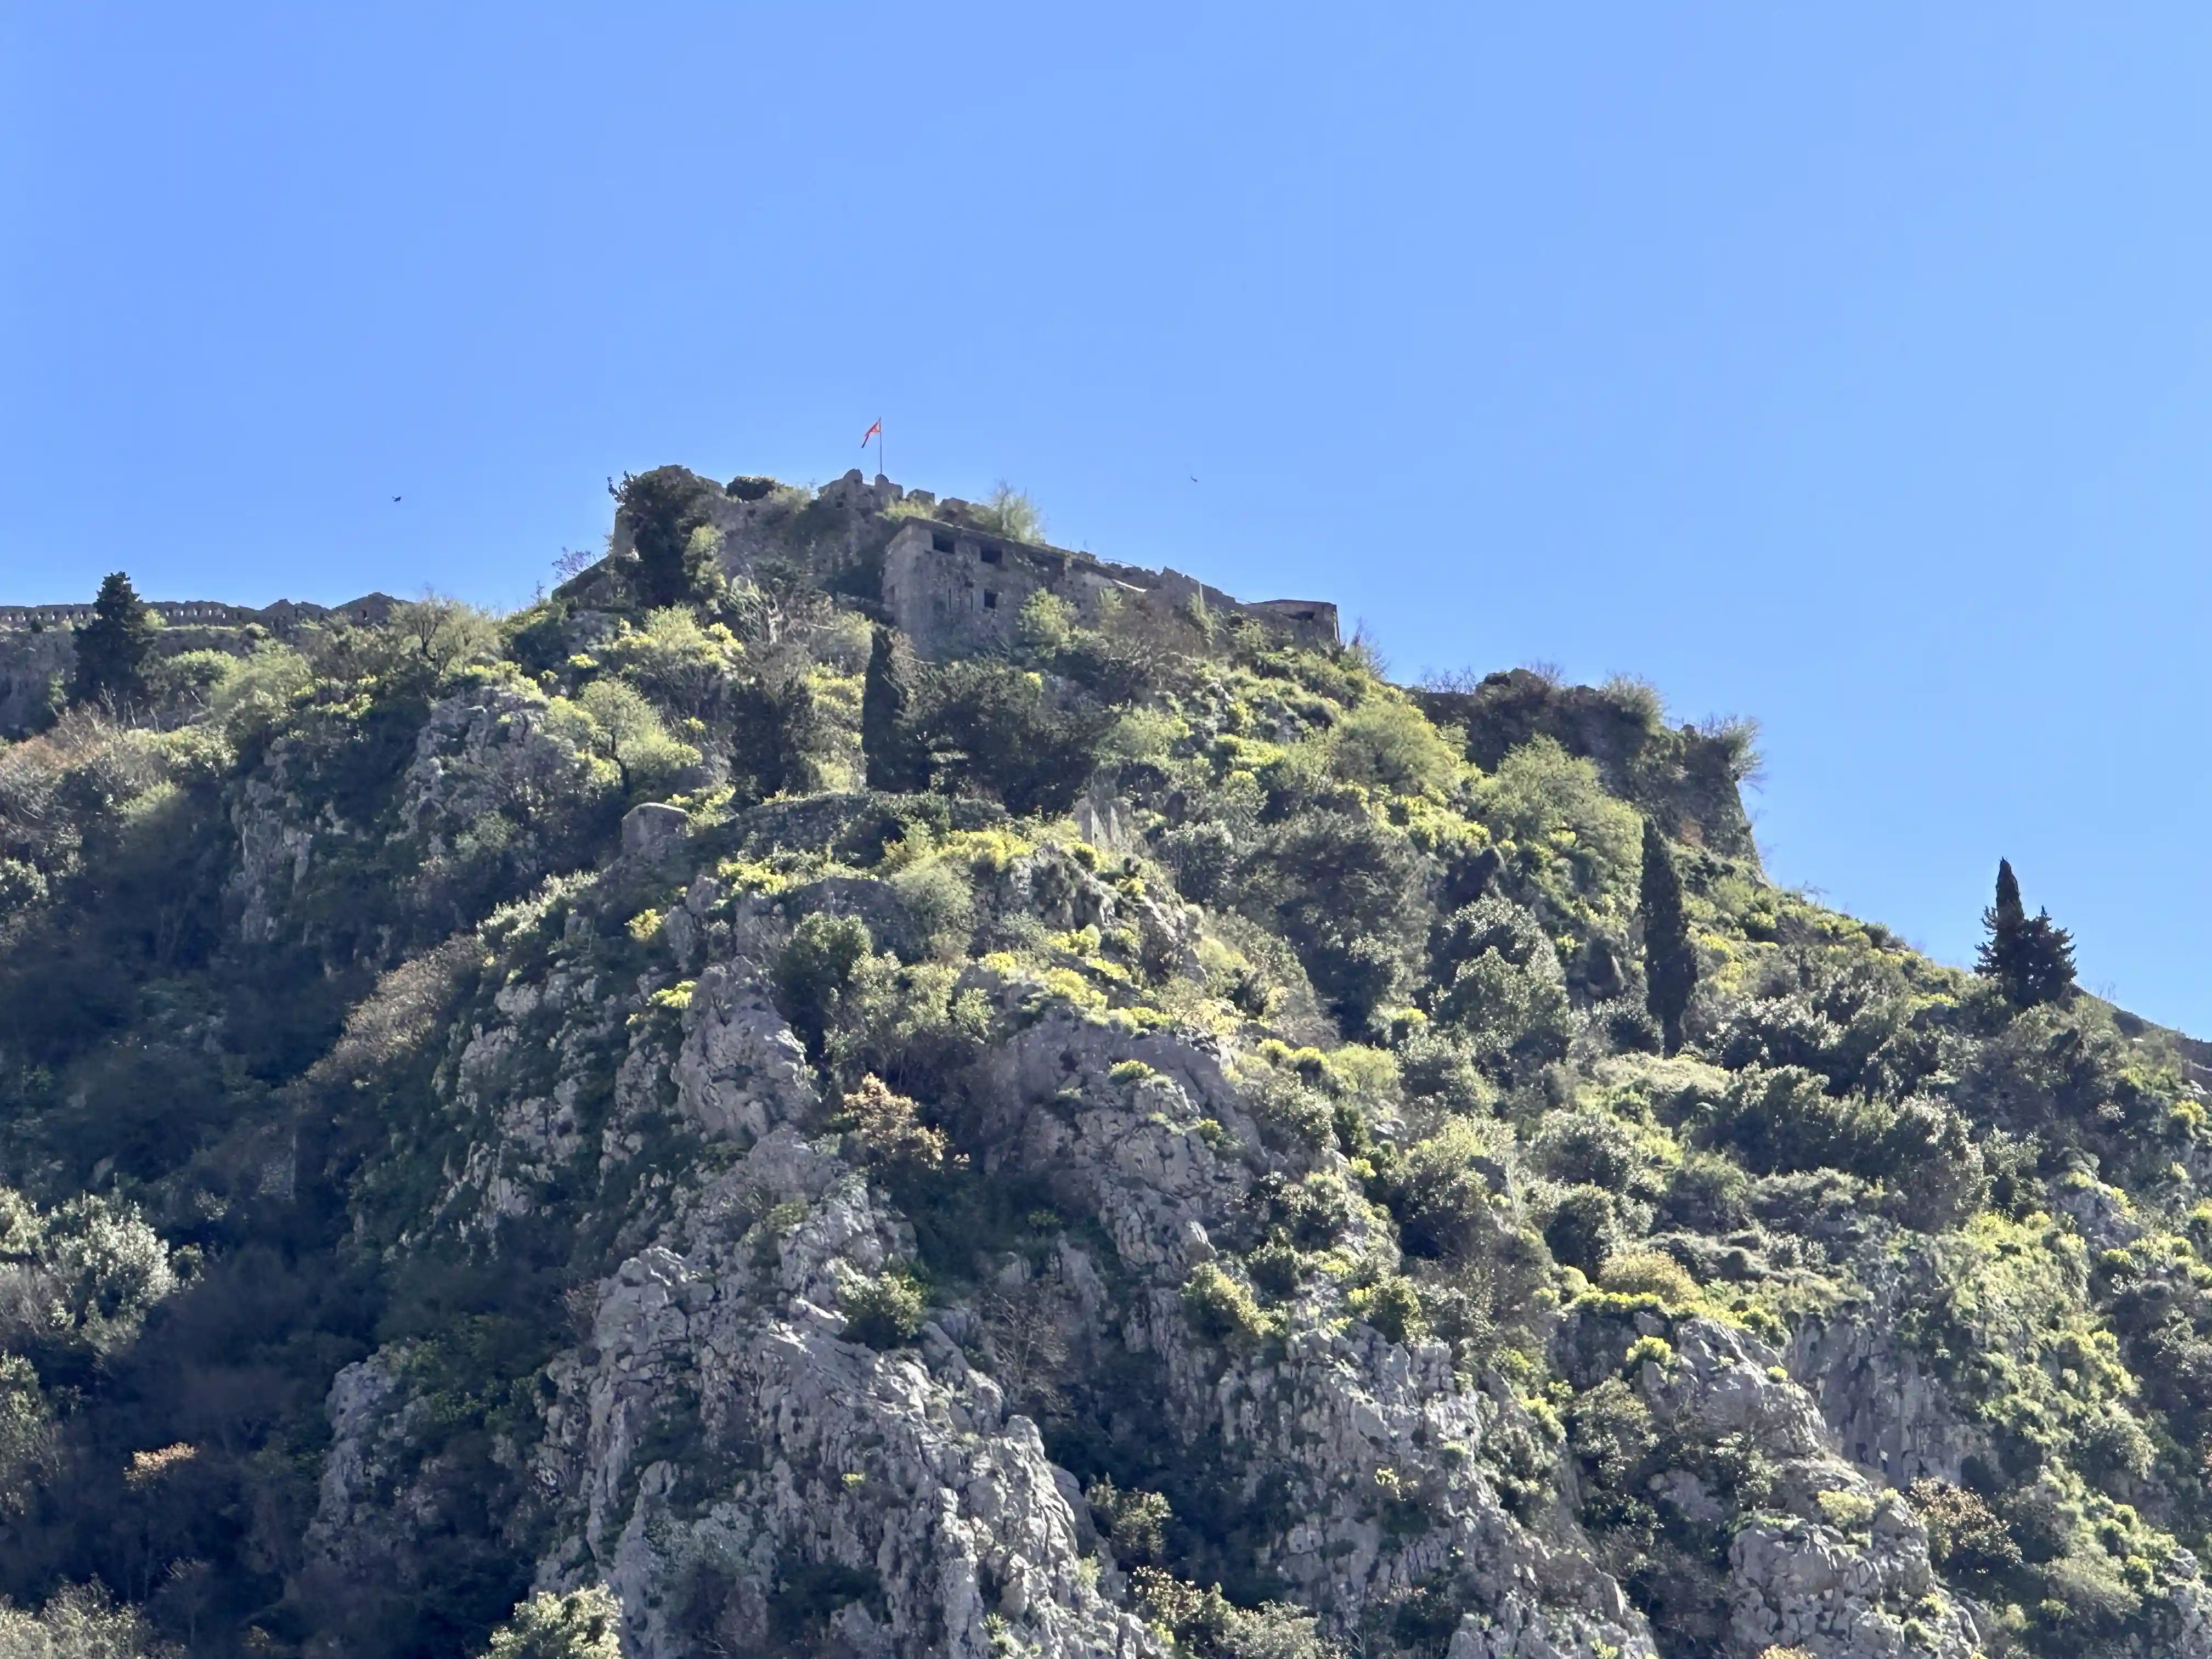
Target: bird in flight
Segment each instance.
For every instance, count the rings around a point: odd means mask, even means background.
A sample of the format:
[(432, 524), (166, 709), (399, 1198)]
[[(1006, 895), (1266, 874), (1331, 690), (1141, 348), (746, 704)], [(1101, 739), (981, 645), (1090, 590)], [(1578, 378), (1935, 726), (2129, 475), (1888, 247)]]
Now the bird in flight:
[(403, 499), (401, 495), (396, 495), (391, 498), (394, 503), (398, 503)]

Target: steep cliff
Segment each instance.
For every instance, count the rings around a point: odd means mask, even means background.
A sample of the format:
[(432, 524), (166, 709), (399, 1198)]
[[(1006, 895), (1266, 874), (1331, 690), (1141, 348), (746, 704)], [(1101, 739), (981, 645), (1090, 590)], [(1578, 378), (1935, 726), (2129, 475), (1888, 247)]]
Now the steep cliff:
[[(510, 618), (428, 601), (360, 625), (329, 618), (163, 682), (148, 708), (70, 713), (0, 763), (0, 1632), (56, 1650), (440, 1656), (501, 1650), (633, 1654), (1432, 1656), (1445, 1659), (1959, 1659), (2000, 1654), (2212, 1656), (2212, 1613), (2195, 1555), (2212, 1516), (2212, 1133), (2176, 1042), (2079, 994), (2030, 1007), (1764, 879), (1737, 796), (1747, 733), (1670, 726), (1644, 687), (1564, 688), (1526, 672), (1408, 693), (1365, 658), (1218, 605), (1027, 597), (989, 653), (922, 660), (894, 630), (870, 559), (915, 515), (890, 491), (834, 497), (650, 474), (603, 564)], [(1695, 988), (1671, 1011), (1649, 966), (1685, 951)], [(1679, 877), (1683, 936), (1650, 897), (1662, 866)]]

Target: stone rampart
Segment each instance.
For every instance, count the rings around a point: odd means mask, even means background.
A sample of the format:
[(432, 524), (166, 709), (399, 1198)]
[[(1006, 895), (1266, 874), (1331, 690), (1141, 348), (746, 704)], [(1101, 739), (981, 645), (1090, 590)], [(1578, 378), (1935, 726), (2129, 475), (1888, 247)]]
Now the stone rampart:
[(1080, 553), (1015, 541), (945, 520), (908, 517), (892, 537), (884, 554), (883, 599), (887, 611), (923, 655), (931, 657), (988, 649), (1011, 641), (1022, 608), (1037, 592), (1051, 592), (1093, 624), (1113, 599), (1164, 611), (1181, 610), (1197, 601), (1216, 616), (1244, 616), (1315, 646), (1339, 644), (1337, 610), (1328, 602), (1279, 600), (1248, 604), (1173, 569), (1151, 570), (1102, 561)]
[[(1280, 599), (1247, 603), (1180, 572), (1121, 564), (1077, 551), (1016, 540), (978, 527), (976, 509), (964, 501), (902, 487), (881, 474), (868, 481), (857, 467), (814, 492), (714, 487), (707, 501), (707, 517), (720, 540), (720, 560), (727, 574), (742, 576), (765, 561), (795, 563), (835, 591), (880, 602), (890, 618), (931, 658), (994, 647), (1007, 641), (1024, 604), (1037, 591), (1050, 591), (1087, 621), (1096, 622), (1107, 594), (1162, 612), (1185, 607), (1195, 599), (1217, 615), (1245, 617), (1307, 644), (1331, 647), (1340, 643), (1337, 608), (1328, 601)], [(618, 513), (609, 546), (617, 562), (632, 556), (631, 529)], [(587, 574), (561, 592), (584, 599), (594, 578)]]
[[(386, 594), (373, 593), (334, 607), (283, 599), (259, 609), (209, 600), (172, 601), (153, 600), (143, 603), (166, 625), (193, 624), (220, 627), (264, 626), (276, 633), (304, 623), (330, 619), (361, 625), (380, 621), (397, 602)], [(91, 621), (96, 613), (91, 603), (33, 605), (0, 605), (0, 629), (22, 629), (34, 632), (44, 629), (72, 627)]]
[[(94, 619), (94, 609), (89, 603), (37, 605), (0, 605), (0, 738), (15, 738), (41, 726), (51, 715), (57, 684), (65, 685), (75, 669), (75, 629)], [(203, 648), (244, 653), (261, 637), (288, 638), (307, 625), (330, 623), (369, 625), (386, 617), (397, 602), (386, 594), (373, 593), (334, 607), (284, 599), (258, 609), (208, 600), (146, 601), (146, 605), (163, 623), (155, 648), (164, 656)]]

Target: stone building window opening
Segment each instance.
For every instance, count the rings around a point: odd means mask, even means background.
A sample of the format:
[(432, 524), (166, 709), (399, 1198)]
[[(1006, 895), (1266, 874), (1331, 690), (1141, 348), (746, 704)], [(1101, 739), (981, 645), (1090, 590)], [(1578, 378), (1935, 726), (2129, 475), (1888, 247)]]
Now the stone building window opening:
[(984, 564), (996, 565), (1001, 562), (1003, 555), (1001, 549), (986, 545), (979, 550), (979, 556)]
[(998, 605), (999, 595), (994, 590), (983, 590), (983, 608), (987, 610), (995, 610)]

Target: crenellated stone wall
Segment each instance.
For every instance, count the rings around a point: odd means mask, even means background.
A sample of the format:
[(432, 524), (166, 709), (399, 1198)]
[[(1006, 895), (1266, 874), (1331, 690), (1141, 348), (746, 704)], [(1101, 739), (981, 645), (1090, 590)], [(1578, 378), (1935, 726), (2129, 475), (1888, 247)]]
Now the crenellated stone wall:
[[(75, 668), (75, 631), (94, 617), (89, 603), (38, 605), (0, 605), (0, 738), (15, 738), (41, 727), (52, 713), (58, 684), (65, 686)], [(335, 623), (363, 625), (382, 620), (397, 602), (386, 594), (373, 593), (334, 607), (284, 599), (258, 609), (208, 600), (147, 601), (147, 607), (163, 623), (155, 648), (164, 656), (210, 648), (242, 654), (264, 637), (287, 638), (306, 625)]]

